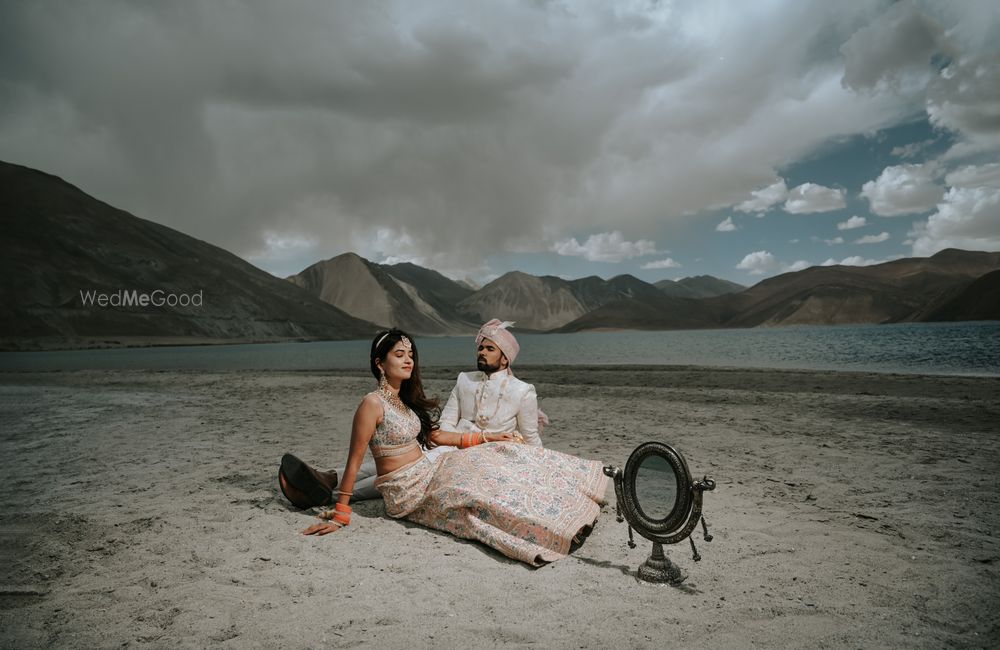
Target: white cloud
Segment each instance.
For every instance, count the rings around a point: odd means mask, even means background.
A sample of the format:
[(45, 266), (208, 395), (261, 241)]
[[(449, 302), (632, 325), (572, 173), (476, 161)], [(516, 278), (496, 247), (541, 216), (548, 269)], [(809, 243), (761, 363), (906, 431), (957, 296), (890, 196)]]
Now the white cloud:
[(582, 245), (575, 237), (554, 243), (549, 250), (563, 256), (579, 256), (591, 261), (615, 263), (628, 259), (658, 253), (654, 241), (642, 239), (633, 242), (625, 240), (623, 235), (619, 230), (591, 235)]
[(953, 187), (948, 190), (937, 210), (925, 221), (916, 222), (908, 236), (914, 239), (912, 249), (915, 256), (928, 256), (946, 248), (994, 251), (1000, 250), (1000, 188), (984, 187)]
[(914, 214), (931, 210), (943, 196), (944, 188), (936, 182), (936, 166), (929, 163), (913, 165), (908, 164), (886, 167), (876, 180), (866, 182), (862, 188), (861, 195), (869, 201), (872, 212), (882, 216), (894, 216)]
[(745, 200), (736, 206), (736, 210), (743, 212), (748, 212), (763, 213), (767, 211), (775, 205), (784, 201), (788, 194), (788, 189), (783, 178), (763, 188), (751, 191), (751, 198)]
[(676, 268), (680, 268), (682, 265), (671, 258), (668, 258), (660, 260), (649, 262), (642, 265), (641, 269), (657, 269)]
[(845, 193), (843, 189), (831, 188), (812, 183), (804, 183), (789, 191), (784, 207), (785, 211), (794, 214), (800, 214), (824, 212), (840, 209), (846, 206), (844, 197)]
[(944, 36), (941, 24), (919, 10), (910, 2), (901, 2), (892, 6), (869, 24), (857, 30), (840, 49), (845, 60), (844, 85), (859, 90), (892, 89), (905, 91), (926, 83), (933, 77), (931, 58), (939, 50)]
[(854, 241), (855, 244), (874, 244), (887, 241), (890, 237), (889, 232), (883, 232), (877, 235), (866, 235)]
[(844, 266), (867, 266), (882, 263), (882, 260), (867, 259), (861, 256), (850, 256), (839, 261), (832, 258), (828, 259), (821, 264), (821, 266), (843, 265)]
[(415, 264), (417, 259), (423, 259), (413, 254), (414, 244), (413, 239), (406, 230), (387, 227), (376, 227), (373, 233), (367, 233), (357, 238), (354, 244), (355, 250), (359, 250), (363, 257), (376, 257), (376, 255), (397, 260), (389, 263), (398, 263), (404, 261), (413, 261)]
[(781, 272), (792, 272), (802, 270), (813, 265), (804, 260), (798, 260), (790, 264), (786, 264), (779, 261), (772, 253), (763, 250), (753, 252), (748, 254), (737, 264), (735, 268), (746, 271), (751, 275), (770, 275)]
[(286, 232), (264, 231), (263, 236), (263, 246), (247, 255), (247, 260), (253, 264), (271, 269), (273, 273), (279, 277), (285, 277), (296, 274), (313, 263), (319, 251), (315, 240), (309, 236), (294, 232)]
[(844, 243), (843, 237), (838, 236), (831, 239), (825, 239), (822, 241), (828, 245), (839, 245)]
[(781, 270), (781, 265), (772, 253), (765, 251), (756, 251), (746, 255), (736, 266), (737, 269), (747, 271), (752, 275), (760, 275), (773, 273)]
[(945, 181), (947, 185), (956, 187), (971, 188), (984, 187), (1000, 189), (1000, 163), (990, 163), (977, 166), (970, 165), (959, 168), (947, 174)]
[(908, 235), (912, 243), (913, 256), (928, 256), (946, 248), (995, 251), (1000, 249), (1000, 163), (990, 163), (981, 165), (966, 165), (947, 174), (945, 181), (951, 186), (937, 207), (937, 211), (929, 216), (927, 220), (916, 222)]
[[(995, 157), (1000, 151), (1000, 67), (997, 63), (998, 54), (995, 45), (989, 47), (984, 45), (979, 51), (953, 57), (951, 63), (927, 86), (927, 112), (931, 123), (938, 127), (947, 129), (960, 135), (960, 140), (944, 155), (945, 159), (957, 159), (984, 154), (991, 154)], [(992, 25), (987, 21), (983, 21), (994, 33), (991, 38), (996, 42), (995, 34), (999, 23), (994, 5)]]
[(843, 222), (839, 222), (837, 225), (838, 230), (848, 230), (863, 227), (868, 224), (866, 218), (855, 215)]
[(893, 156), (904, 159), (916, 158), (925, 152), (928, 147), (934, 143), (934, 139), (928, 139), (928, 140), (917, 142), (895, 147), (890, 152)]
[(996, 35), (999, 21), (994, 2), (987, 1), (965, 3), (897, 2), (854, 34), (841, 48), (845, 60), (844, 85), (862, 92), (892, 92), (924, 108), (932, 124), (955, 134), (958, 140), (943, 158), (950, 159), (1000, 151), (1000, 66), (996, 65), (998, 55)]
[(732, 222), (732, 217), (728, 217), (717, 225), (715, 230), (719, 232), (731, 232), (736, 230), (739, 228)]

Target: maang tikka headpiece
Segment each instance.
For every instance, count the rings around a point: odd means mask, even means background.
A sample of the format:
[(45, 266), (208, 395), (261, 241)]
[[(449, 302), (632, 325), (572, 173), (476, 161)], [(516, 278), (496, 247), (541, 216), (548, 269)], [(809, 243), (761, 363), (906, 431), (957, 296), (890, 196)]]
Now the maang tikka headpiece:
[[(405, 336), (401, 336), (400, 341), (403, 345), (404, 349), (408, 350), (412, 349), (412, 343), (409, 338)], [(389, 334), (388, 330), (386, 333), (381, 336), (375, 344), (375, 348), (378, 348), (384, 340)]]

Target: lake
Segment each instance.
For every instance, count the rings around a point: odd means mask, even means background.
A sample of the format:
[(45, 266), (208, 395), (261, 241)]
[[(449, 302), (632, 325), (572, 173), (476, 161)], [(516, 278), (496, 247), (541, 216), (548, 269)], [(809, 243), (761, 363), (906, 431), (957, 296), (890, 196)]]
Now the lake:
[[(963, 375), (1000, 376), (1000, 321), (951, 323), (913, 323), (884, 325), (800, 326), (773, 328), (644, 332), (631, 331), (560, 334), (519, 334), (522, 351), (516, 365), (552, 364), (567, 365), (692, 365), (725, 367), (836, 370)], [(266, 369), (282, 370), (366, 368), (370, 341), (333, 341), (259, 344), (0, 353), (0, 370), (167, 369), (233, 370)], [(417, 340), (423, 365), (472, 367), (475, 363), (472, 337), (422, 337)]]

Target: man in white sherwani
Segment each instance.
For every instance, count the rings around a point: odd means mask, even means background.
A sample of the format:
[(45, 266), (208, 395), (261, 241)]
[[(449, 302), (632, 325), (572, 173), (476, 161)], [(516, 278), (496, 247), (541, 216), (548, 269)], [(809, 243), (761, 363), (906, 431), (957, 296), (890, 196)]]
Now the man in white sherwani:
[[(548, 423), (548, 417), (538, 409), (535, 387), (516, 378), (510, 368), (520, 349), (518, 342), (508, 328), (515, 323), (493, 319), (482, 326), (476, 337), (477, 371), (460, 373), (439, 419), (439, 428), (443, 431), (466, 433), (483, 431), (488, 433), (509, 432), (520, 442), (541, 447), (540, 427)], [(382, 498), (375, 487), (376, 467), (374, 461), (370, 459), (360, 465), (354, 485), (352, 501)], [(322, 483), (327, 491), (335, 489), (339, 478), (344, 472), (343, 467), (335, 472), (317, 471), (303, 464), (313, 481)], [(310, 507), (316, 503), (310, 503), (305, 495), (284, 484), (281, 488), (288, 498), (301, 507)], [(424, 452), (432, 461), (442, 454), (455, 451), (457, 447), (442, 445)]]
[[(511, 432), (524, 443), (540, 447), (542, 443), (539, 433), (539, 415), (535, 387), (513, 376), (510, 366), (519, 353), (519, 345), (508, 329), (513, 323), (494, 319), (483, 325), (476, 337), (478, 371), (459, 373), (455, 386), (440, 416), (439, 426), (442, 431), (452, 431), (461, 433), (478, 432), (496, 433)], [(427, 455), (436, 455), (432, 449)]]

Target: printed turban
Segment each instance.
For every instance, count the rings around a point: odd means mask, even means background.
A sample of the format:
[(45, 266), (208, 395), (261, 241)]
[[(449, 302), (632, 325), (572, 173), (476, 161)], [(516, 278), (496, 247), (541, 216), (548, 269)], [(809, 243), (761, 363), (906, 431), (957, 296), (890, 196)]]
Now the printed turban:
[(519, 352), (520, 347), (514, 335), (509, 332), (507, 328), (514, 325), (514, 322), (508, 321), (501, 321), (497, 319), (492, 319), (481, 327), (476, 338), (476, 346), (478, 347), (482, 340), (487, 338), (493, 341), (504, 354), (507, 358), (511, 366)]

